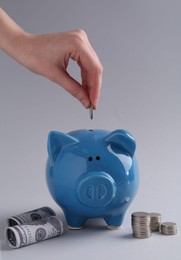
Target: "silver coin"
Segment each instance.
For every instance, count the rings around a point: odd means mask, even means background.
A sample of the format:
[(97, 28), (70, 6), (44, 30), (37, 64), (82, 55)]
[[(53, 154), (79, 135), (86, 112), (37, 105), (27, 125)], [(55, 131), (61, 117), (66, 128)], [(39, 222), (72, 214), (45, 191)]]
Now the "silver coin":
[(161, 224), (162, 227), (171, 228), (176, 227), (176, 223), (172, 222), (165, 222)]
[(93, 117), (93, 107), (92, 105), (89, 109), (90, 118), (92, 121)]
[(134, 219), (131, 221), (134, 225), (134, 223), (137, 224), (135, 223), (141, 224), (145, 224), (149, 222), (150, 222), (150, 218), (149, 217), (145, 219)]
[(148, 235), (142, 235), (140, 236), (136, 234), (133, 234), (134, 237), (142, 239), (151, 237), (151, 233)]
[(176, 235), (177, 233), (177, 227), (176, 223), (172, 222), (165, 222), (161, 224), (161, 233), (167, 235)]
[(154, 213), (153, 212), (149, 213), (149, 214), (151, 218), (156, 218), (161, 217), (161, 214), (159, 213)]
[(159, 213), (150, 213), (150, 224), (152, 232), (156, 232), (160, 230), (161, 220), (161, 214)]
[(132, 226), (134, 230), (151, 230), (150, 226), (146, 226), (145, 224), (145, 226), (141, 226), (137, 225), (138, 226)]
[(149, 213), (145, 212), (133, 212), (131, 216), (131, 221), (133, 233), (133, 236), (137, 238), (149, 238), (151, 235), (150, 221), (150, 217)]
[(133, 232), (134, 235), (141, 236), (150, 236), (151, 232), (143, 232), (145, 233), (141, 232), (143, 233), (139, 232)]
[(149, 216), (149, 213), (145, 212), (134, 212), (133, 214), (132, 212), (132, 217), (145, 218)]
[(147, 237), (151, 235), (151, 231), (150, 233), (139, 233), (133, 232), (133, 235), (139, 237)]
[(133, 233), (137, 233), (140, 234), (138, 233), (144, 234), (142, 233), (146, 234), (151, 232), (151, 230), (146, 229), (148, 230), (144, 229), (146, 230), (142, 229), (142, 230), (137, 229), (133, 229)]

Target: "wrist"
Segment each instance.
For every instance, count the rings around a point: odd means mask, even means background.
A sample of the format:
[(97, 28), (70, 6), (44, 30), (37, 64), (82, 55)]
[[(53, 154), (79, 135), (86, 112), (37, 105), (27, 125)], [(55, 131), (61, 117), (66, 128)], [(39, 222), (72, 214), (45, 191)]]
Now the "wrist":
[(2, 8), (0, 8), (0, 49), (1, 49), (14, 58), (18, 61), (19, 61), (19, 54), (21, 57), (21, 53), (23, 53), (23, 47), (27, 46), (26, 45), (26, 42), (30, 35), (30, 34), (27, 33), (19, 26), (6, 14)]
[(8, 34), (5, 40), (4, 38), (4, 43), (2, 47), (3, 50), (13, 58), (17, 60), (19, 62), (21, 62), (21, 60), (24, 54), (24, 49), (26, 48), (28, 41), (29, 37), (30, 37), (28, 33), (27, 33), (22, 30), (18, 30), (20, 31), (11, 32), (11, 33), (9, 36)]

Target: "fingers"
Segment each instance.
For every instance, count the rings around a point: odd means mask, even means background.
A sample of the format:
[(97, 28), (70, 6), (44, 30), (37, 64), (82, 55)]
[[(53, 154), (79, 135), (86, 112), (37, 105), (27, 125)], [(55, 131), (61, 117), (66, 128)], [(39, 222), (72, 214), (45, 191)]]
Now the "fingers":
[(76, 51), (72, 52), (71, 57), (72, 59), (76, 60), (81, 69), (82, 83), (82, 85), (87, 92), (88, 96), (89, 96), (91, 104), (92, 104), (94, 109), (97, 107), (99, 99), (101, 89), (102, 81), (103, 68), (99, 59), (97, 55), (93, 49), (89, 41), (85, 32), (81, 30), (78, 30), (79, 36), (79, 41), (76, 41), (77, 45), (76, 46)]
[(53, 73), (51, 74), (50, 79), (51, 80), (56, 83), (60, 85), (73, 96), (80, 101), (85, 108), (89, 108), (91, 104), (90, 105), (90, 100), (86, 90), (74, 79), (65, 71), (58, 68), (54, 68), (56, 69), (52, 70)]
[(87, 72), (87, 79), (88, 93), (91, 103), (92, 104), (94, 109), (98, 108), (97, 107), (100, 95), (101, 88), (102, 82), (102, 72), (97, 71), (95, 72)]
[(90, 71), (90, 72), (85, 71), (85, 69), (80, 65), (79, 65), (81, 68), (82, 86), (84, 88), (88, 95), (90, 100), (90, 102), (94, 109), (96, 109), (98, 104), (102, 82), (102, 72), (99, 73), (99, 71), (95, 73), (95, 72)]
[[(103, 69), (98, 57), (91, 46), (88, 40), (87, 36), (85, 32), (81, 30), (75, 30), (70, 32), (41, 35), (31, 38), (32, 42), (30, 50), (33, 50), (34, 56), (33, 55), (31, 70), (48, 78), (61, 86), (82, 103), (85, 108), (88, 108), (92, 105), (95, 110), (99, 100), (100, 92), (102, 81), (102, 73)], [(82, 81), (82, 85), (69, 75), (67, 71), (68, 62), (70, 58), (76, 61), (80, 67), (81, 71)]]

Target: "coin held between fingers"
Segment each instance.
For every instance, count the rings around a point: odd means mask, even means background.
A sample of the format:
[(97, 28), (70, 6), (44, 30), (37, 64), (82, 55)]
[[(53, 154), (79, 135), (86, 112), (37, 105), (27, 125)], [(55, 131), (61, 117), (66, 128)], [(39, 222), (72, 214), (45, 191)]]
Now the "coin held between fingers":
[(93, 117), (93, 106), (91, 105), (89, 109), (90, 118), (92, 121)]

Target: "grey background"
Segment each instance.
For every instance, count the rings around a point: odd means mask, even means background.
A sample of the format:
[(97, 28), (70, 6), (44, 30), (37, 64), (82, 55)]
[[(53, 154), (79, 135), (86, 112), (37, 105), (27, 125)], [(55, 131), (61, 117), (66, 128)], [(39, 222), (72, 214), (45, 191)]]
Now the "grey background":
[[(14, 259), (75, 259), (144, 259), (180, 259), (181, 255), (180, 237), (181, 227), (181, 211), (180, 207), (181, 187), (180, 153), (181, 137), (181, 119), (180, 115), (181, 107), (181, 73), (181, 14), (181, 0), (115, 0), (111, 1), (55, 0), (33, 0), (29, 1), (15, 0), (1, 0), (1, 5), (16, 22), (26, 30), (33, 33), (41, 33), (71, 30), (77, 28), (81, 28), (85, 30), (104, 67), (103, 86), (99, 106), (94, 116), (94, 120), (90, 121), (88, 111), (82, 105), (60, 87), (44, 78), (34, 74), (22, 67), (4, 53), (0, 52), (0, 172), (1, 176), (0, 187), (0, 227), (1, 249), (0, 255), (3, 260)], [(119, 128), (128, 129), (137, 139), (137, 154), (140, 171), (140, 185), (138, 195), (127, 212), (122, 230), (108, 232), (103, 221), (90, 221), (85, 230), (74, 232), (66, 229), (64, 235), (60, 238), (53, 239), (18, 250), (10, 250), (4, 240), (3, 231), (8, 217), (46, 205), (52, 207), (63, 220), (63, 214), (51, 197), (45, 183), (45, 166), (47, 155), (46, 147), (47, 135), (50, 130), (69, 131), (83, 128), (99, 128), (113, 130)], [(151, 238), (145, 240), (133, 239), (131, 235), (130, 218), (131, 213), (140, 210), (151, 212), (161, 212), (163, 221), (173, 221), (177, 223), (179, 231), (179, 235), (170, 237), (157, 234), (153, 234)], [(69, 68), (70, 73), (80, 80), (78, 67), (71, 61)]]

